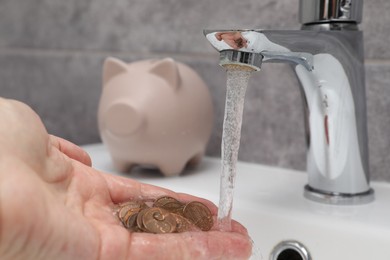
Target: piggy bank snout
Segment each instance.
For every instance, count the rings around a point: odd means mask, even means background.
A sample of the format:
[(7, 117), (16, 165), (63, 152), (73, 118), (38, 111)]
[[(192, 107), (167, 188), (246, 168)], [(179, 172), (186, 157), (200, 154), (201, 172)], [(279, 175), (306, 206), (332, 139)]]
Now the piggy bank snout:
[(136, 133), (138, 129), (142, 126), (143, 118), (139, 111), (132, 105), (125, 101), (121, 101), (110, 105), (107, 110), (103, 114), (103, 124), (105, 129), (106, 129), (114, 135), (119, 136), (128, 136)]

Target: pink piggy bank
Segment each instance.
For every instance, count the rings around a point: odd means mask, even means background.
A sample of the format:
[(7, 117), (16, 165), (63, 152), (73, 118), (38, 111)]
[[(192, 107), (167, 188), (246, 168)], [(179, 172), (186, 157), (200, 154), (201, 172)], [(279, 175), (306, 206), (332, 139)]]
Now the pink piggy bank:
[(198, 163), (204, 154), (213, 126), (213, 107), (209, 91), (203, 80), (189, 67), (170, 58), (158, 60), (145, 60), (127, 64), (120, 60), (110, 57), (105, 60), (103, 71), (103, 88), (98, 111), (98, 119), (100, 135), (112, 158), (113, 164), (118, 171), (128, 171), (133, 165), (150, 166), (156, 167), (166, 176), (179, 175), (188, 163), (193, 165)]

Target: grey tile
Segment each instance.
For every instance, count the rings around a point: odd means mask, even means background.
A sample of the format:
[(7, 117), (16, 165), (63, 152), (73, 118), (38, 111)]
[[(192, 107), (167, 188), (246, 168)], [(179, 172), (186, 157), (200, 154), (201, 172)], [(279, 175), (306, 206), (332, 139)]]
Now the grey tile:
[[(94, 143), (100, 141), (97, 125), (97, 109), (101, 91), (101, 71), (104, 58), (111, 55), (122, 59), (127, 62), (151, 58), (162, 58), (167, 56), (117, 53), (99, 53), (63, 52), (33, 51), (18, 52), (12, 51), (0, 51), (0, 96), (19, 100), (26, 103), (34, 109), (43, 120), (48, 132), (68, 139), (78, 144)], [(195, 68), (201, 74), (211, 69), (222, 75), (218, 78), (223, 79), (224, 73), (217, 64), (216, 59), (206, 59), (206, 62), (189, 57), (176, 56), (176, 60), (186, 63)], [(224, 91), (223, 85), (216, 83)], [(206, 73), (205, 76), (213, 76)], [(214, 83), (219, 81), (209, 81)]]
[(256, 162), (290, 168), (301, 169), (305, 169), (305, 151), (306, 153), (304, 134), (303, 105), (297, 80), (289, 65), (273, 64), (270, 66), (263, 66), (262, 71), (254, 75), (252, 82), (248, 89), (242, 131), (242, 141), (240, 158), (247, 161)]
[(65, 138), (77, 143), (84, 143), (95, 142), (99, 140), (96, 121), (97, 102), (100, 92), (100, 69), (101, 57), (92, 57), (76, 55), (62, 55), (28, 54), (6, 54), (2, 53), (0, 56), (0, 95), (4, 97), (16, 99), (24, 102), (31, 106), (40, 116), (48, 130), (48, 132)]
[(385, 64), (367, 64), (367, 93), (368, 127), (369, 141), (370, 163), (370, 167), (372, 178), (376, 180), (383, 180), (390, 181), (390, 111), (390, 63)]
[(20, 0), (3, 0), (0, 4), (0, 47), (11, 47), (61, 49), (106, 50), (148, 52), (166, 52), (171, 53), (182, 52), (187, 53), (212, 52), (202, 34), (203, 28), (272, 28), (276, 27), (285, 28), (297, 26), (297, 6), (298, 0), (291, 1), (253, 0), (246, 1), (234, 0), (227, 3), (223, 0), (211, 1), (206, 0), (192, 1), (168, 0), (163, 1), (137, 0), (130, 1), (124, 0), (111, 1), (99, 0), (70, 0), (66, 1), (56, 0), (49, 1), (37, 0), (24, 1)]
[[(262, 71), (253, 74), (248, 87), (245, 101), (239, 159), (245, 161), (260, 163), (298, 169), (305, 169), (305, 147), (303, 117), (303, 107), (297, 80), (290, 67), (282, 64), (267, 64), (267, 66), (263, 66)], [(214, 101), (216, 118), (214, 131), (207, 151), (209, 156), (219, 157), (221, 152), (221, 142), (226, 90), (226, 73), (216, 64), (215, 60), (208, 63), (203, 62), (192, 65), (196, 69), (209, 85)]]
[[(210, 1), (206, 0), (191, 1), (169, 0), (162, 1), (140, 0), (129, 1), (125, 0), (110, 1), (100, 0), (70, 0), (66, 1), (56, 0), (49, 1), (37, 0), (24, 1), (20, 0), (3, 0), (0, 4), (0, 47), (54, 49), (101, 50), (143, 52), (176, 53), (211, 53), (211, 48), (202, 36), (202, 29), (207, 28), (233, 28), (298, 29), (298, 7), (299, 1), (253, 0), (246, 1), (234, 0), (227, 2), (223, 0)], [(372, 59), (381, 59), (390, 58), (390, 51), (388, 47), (390, 26), (390, 18), (387, 14), (390, 7), (390, 2), (386, 0), (373, 0), (365, 3), (363, 22), (361, 27), (364, 31), (366, 47), (366, 57)]]
[(372, 0), (370, 1), (365, 1), (364, 5), (363, 14), (363, 22), (361, 27), (364, 31), (365, 49), (366, 57), (372, 59), (390, 59), (390, 50), (389, 46), (390, 38), (390, 18), (389, 14), (390, 6), (390, 1), (386, 0)]

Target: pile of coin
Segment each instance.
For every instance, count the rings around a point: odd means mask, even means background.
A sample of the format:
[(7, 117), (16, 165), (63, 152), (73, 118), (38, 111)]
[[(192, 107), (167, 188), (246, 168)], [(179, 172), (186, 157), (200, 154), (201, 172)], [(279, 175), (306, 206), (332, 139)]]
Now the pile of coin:
[(159, 234), (166, 233), (177, 233), (189, 231), (194, 231), (198, 230), (207, 231), (211, 229), (213, 225), (213, 220), (211, 212), (207, 206), (200, 202), (194, 201), (186, 203), (181, 202), (169, 196), (165, 196), (157, 199), (148, 205), (146, 202), (138, 201), (131, 201), (119, 205), (117, 212), (119, 218), (122, 224), (128, 229), (135, 232), (143, 232)]

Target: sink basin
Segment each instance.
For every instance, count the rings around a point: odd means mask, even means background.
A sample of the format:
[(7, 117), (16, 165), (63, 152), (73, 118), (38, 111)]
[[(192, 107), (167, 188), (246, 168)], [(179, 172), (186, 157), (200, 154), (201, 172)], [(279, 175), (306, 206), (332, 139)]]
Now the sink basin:
[[(369, 260), (390, 259), (390, 185), (386, 183), (373, 182), (372, 186), (375, 191), (375, 201), (369, 204), (356, 206), (333, 206), (310, 201), (303, 197), (303, 188), (307, 181), (307, 175), (303, 172), (277, 168), (256, 164), (239, 162), (237, 166), (236, 188), (234, 197), (233, 217), (247, 227), (251, 236), (262, 255), (264, 260), (268, 259), (277, 245), (283, 241), (296, 241), (306, 248), (312, 259), (317, 260), (335, 260), (340, 259)], [(206, 157), (196, 169), (188, 170), (178, 177), (164, 177), (154, 171), (138, 169), (128, 174), (118, 174), (113, 167), (109, 155), (103, 144), (95, 144), (82, 147), (91, 155), (93, 167), (111, 174), (126, 176), (147, 183), (206, 198), (218, 204), (219, 192), (220, 159)]]

